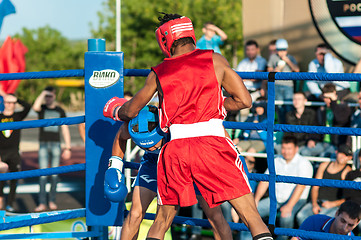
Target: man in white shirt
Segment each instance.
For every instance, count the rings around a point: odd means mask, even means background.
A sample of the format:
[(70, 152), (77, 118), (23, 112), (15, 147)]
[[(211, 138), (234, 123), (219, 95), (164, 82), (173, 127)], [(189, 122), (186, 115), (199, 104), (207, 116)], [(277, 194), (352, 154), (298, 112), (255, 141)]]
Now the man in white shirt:
[[(259, 55), (259, 48), (258, 43), (254, 40), (250, 40), (246, 42), (245, 46), (245, 50), (246, 58), (243, 59), (238, 65), (236, 71), (247, 72), (255, 72), (257, 71), (262, 72), (266, 70), (267, 62), (264, 58)], [(254, 92), (259, 89), (261, 88), (261, 80), (249, 79), (244, 80), (244, 82), (247, 88), (250, 92)]]
[[(316, 58), (312, 60), (309, 64), (308, 68), (308, 72), (327, 73), (344, 73), (344, 68), (342, 62), (331, 54), (326, 44), (322, 43), (316, 47), (315, 52)], [(322, 94), (321, 90), (326, 83), (329, 83), (326, 81), (317, 81), (311, 80), (306, 81), (306, 85), (310, 93), (309, 100), (321, 100)], [(350, 83), (346, 81), (340, 82), (334, 81), (336, 82), (331, 82), (336, 85), (337, 92), (341, 99), (350, 93)]]
[[(288, 183), (276, 182), (276, 189), (277, 209), (281, 212), (280, 219), (280, 227), (285, 228), (293, 228), (295, 215), (302, 206), (306, 203), (310, 189), (310, 186)], [(313, 168), (311, 163), (305, 158), (298, 154), (298, 147), (296, 138), (292, 136), (287, 136), (282, 139), (282, 147), (281, 152), (282, 156), (275, 157), (275, 166), (276, 174), (280, 175), (297, 177), (312, 178), (313, 174)], [(255, 193), (255, 199), (260, 216), (263, 217), (269, 216), (270, 202), (269, 197), (262, 199), (268, 188), (269, 184), (268, 182), (260, 182)], [(276, 239), (287, 239), (287, 236), (280, 236)], [(264, 174), (269, 174), (268, 168)]]

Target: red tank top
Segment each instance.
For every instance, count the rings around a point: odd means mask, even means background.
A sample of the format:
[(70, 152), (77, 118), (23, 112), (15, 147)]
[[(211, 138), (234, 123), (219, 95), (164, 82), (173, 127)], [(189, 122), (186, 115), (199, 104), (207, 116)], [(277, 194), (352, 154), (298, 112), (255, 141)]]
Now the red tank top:
[(218, 83), (214, 69), (212, 56), (213, 50), (197, 50), (172, 58), (166, 58), (163, 62), (152, 69), (156, 74), (158, 83), (161, 89), (160, 95), (160, 126), (165, 132), (173, 124), (189, 124), (208, 121), (211, 119), (224, 119), (226, 115), (226, 111), (223, 105), (224, 100), (221, 88)]

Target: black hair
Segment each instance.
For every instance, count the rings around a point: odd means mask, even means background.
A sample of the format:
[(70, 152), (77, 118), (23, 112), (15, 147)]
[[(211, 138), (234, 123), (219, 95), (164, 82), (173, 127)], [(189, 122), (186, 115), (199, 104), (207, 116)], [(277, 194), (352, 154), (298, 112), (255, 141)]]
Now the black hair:
[(296, 137), (292, 136), (284, 136), (282, 139), (282, 144), (287, 143), (293, 143), (296, 147), (298, 143), (298, 142)]
[(339, 215), (343, 212), (347, 213), (351, 219), (356, 219), (360, 220), (361, 218), (361, 209), (359, 204), (355, 202), (349, 200), (347, 201), (346, 201), (342, 204), (340, 206), (338, 210), (338, 215)]
[(300, 94), (304, 96), (304, 98), (306, 98), (307, 100), (306, 94), (302, 91), (298, 91), (293, 94), (295, 95), (296, 94)]
[(183, 46), (187, 44), (192, 44), (196, 45), (195, 44), (194, 40), (190, 37), (184, 37), (186, 38), (181, 38), (177, 40), (174, 41), (171, 48), (171, 52), (172, 54), (174, 53), (174, 49), (178, 46)]
[(321, 43), (317, 45), (315, 49), (315, 53), (316, 52), (318, 48), (322, 48), (329, 49), (328, 45), (324, 43)]
[(322, 93), (328, 93), (336, 91), (336, 86), (332, 83), (326, 83), (322, 89)]
[(55, 88), (52, 86), (47, 86), (44, 90), (46, 91), (55, 92)]
[(258, 49), (259, 46), (257, 42), (258, 41), (252, 40), (248, 40), (245, 45), (246, 47), (248, 46), (255, 45)]
[(159, 22), (160, 20), (160, 25), (158, 26), (160, 26), (171, 20), (177, 19), (182, 17), (181, 15), (177, 14), (169, 14), (162, 12), (159, 13), (164, 14), (164, 16), (162, 17), (158, 17)]
[(268, 45), (275, 45), (277, 40), (278, 39), (274, 39), (270, 41)]
[[(193, 39), (194, 38), (188, 37), (184, 38), (181, 38), (177, 40), (174, 41), (172, 45), (170, 51), (172, 55), (174, 53), (174, 49), (178, 46), (183, 46), (187, 44), (192, 44), (196, 45)], [(160, 22), (160, 26), (166, 23), (171, 20), (177, 19), (182, 17), (181, 15), (177, 14), (169, 14), (162, 12), (159, 13), (164, 14), (164, 16), (162, 17), (158, 17), (158, 19)]]
[(124, 97), (125, 96), (133, 97), (134, 96), (132, 92), (130, 91), (125, 91), (124, 93)]
[(209, 21), (205, 23), (204, 22), (203, 27), (206, 28), (207, 26), (208, 25), (214, 25), (214, 23)]

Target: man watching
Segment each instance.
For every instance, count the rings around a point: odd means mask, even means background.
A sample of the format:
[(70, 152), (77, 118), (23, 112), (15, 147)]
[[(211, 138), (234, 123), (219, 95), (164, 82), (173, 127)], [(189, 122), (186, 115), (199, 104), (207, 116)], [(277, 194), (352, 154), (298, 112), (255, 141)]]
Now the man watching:
[(221, 54), (221, 52), (219, 46), (224, 44), (224, 42), (228, 37), (226, 33), (223, 30), (212, 23), (211, 22), (207, 22), (202, 29), (203, 34), (204, 34), (197, 42), (197, 48), (206, 50), (207, 49), (211, 49), (220, 54)]
[[(21, 169), (21, 157), (19, 151), (19, 146), (21, 135), (21, 129), (16, 129), (14, 130), (5, 130), (1, 131), (0, 136), (0, 155), (1, 159), (0, 168), (1, 169), (5, 167), (5, 171), (0, 171), (1, 173), (6, 172), (7, 167), (10, 172), (19, 172)], [(15, 96), (11, 94), (4, 96), (4, 111), (0, 115), (0, 123), (21, 121), (25, 119), (29, 112), (30, 111), (31, 105), (24, 101), (19, 99)], [(6, 207), (5, 206), (5, 202), (3, 189), (7, 181), (0, 181), (0, 209), (5, 209), (9, 212), (14, 212), (15, 210), (13, 205), (16, 199), (17, 178), (10, 181), (10, 191), (7, 198)], [(23, 107), (22, 111), (15, 111), (17, 102)]]
[[(308, 72), (327, 73), (344, 73), (344, 68), (342, 62), (331, 54), (326, 44), (323, 43), (316, 46), (315, 53), (316, 58), (312, 60), (309, 64), (308, 68)], [(329, 82), (323, 81), (319, 81), (309, 80), (305, 82), (308, 89), (307, 93), (309, 100), (313, 101), (318, 100), (322, 100), (322, 88)], [(346, 81), (341, 82), (333, 82), (336, 86), (337, 93), (342, 100), (346, 95), (350, 93), (350, 83)]]
[[(345, 201), (340, 207), (333, 218), (325, 215), (319, 214), (308, 217), (302, 224), (299, 229), (302, 230), (320, 232), (330, 233), (342, 235), (354, 236), (352, 230), (357, 226), (360, 221), (361, 217), (361, 210), (360, 205), (352, 201)], [(305, 240), (310, 239), (305, 237), (294, 237), (290, 240)]]
[[(285, 228), (293, 228), (294, 220), (295, 215), (298, 211), (306, 202), (310, 190), (310, 186), (296, 184), (276, 182), (276, 189), (277, 207), (281, 213), (280, 220), (280, 227)], [(313, 174), (313, 167), (309, 161), (298, 154), (298, 149), (296, 137), (288, 136), (290, 137), (284, 137), (282, 141), (282, 156), (275, 158), (275, 169), (277, 175), (293, 176), (298, 177), (312, 178)], [(265, 217), (269, 216), (270, 204), (270, 198), (268, 197), (261, 200), (268, 188), (269, 184), (268, 182), (260, 182), (255, 193), (255, 201), (258, 206), (257, 208), (261, 217)], [(276, 239), (288, 239), (284, 235)], [(268, 168), (264, 174), (269, 174)], [(248, 239), (252, 239), (250, 235)]]
[[(267, 62), (263, 57), (259, 55), (260, 50), (259, 49), (258, 43), (254, 40), (250, 40), (246, 42), (245, 46), (245, 50), (246, 58), (243, 59), (238, 65), (236, 71), (247, 72), (253, 72), (257, 71), (262, 72), (266, 70)], [(262, 95), (262, 93), (258, 90), (261, 88), (262, 80), (250, 79), (248, 79), (243, 81), (248, 90), (251, 94), (252, 98), (253, 101)], [(263, 95), (264, 97), (264, 93), (263, 91)]]

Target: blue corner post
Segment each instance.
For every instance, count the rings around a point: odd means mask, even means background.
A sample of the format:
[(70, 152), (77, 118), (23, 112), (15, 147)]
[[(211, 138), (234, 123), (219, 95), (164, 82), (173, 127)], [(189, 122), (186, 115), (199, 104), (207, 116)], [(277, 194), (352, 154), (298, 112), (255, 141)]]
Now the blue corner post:
[(86, 137), (86, 145), (85, 149), (86, 155), (86, 221), (87, 225), (96, 228), (100, 226), (122, 226), (124, 218), (124, 202), (117, 203), (111, 202), (104, 196), (104, 174), (108, 166), (108, 160), (111, 156), (111, 151), (114, 138), (122, 122), (116, 122), (103, 116), (103, 108), (107, 101), (114, 96), (123, 97), (124, 91), (124, 78), (123, 74), (124, 68), (124, 60), (122, 52), (105, 52), (105, 39), (88, 39), (88, 52), (85, 53), (85, 63), (84, 67), (85, 73), (85, 111)]

